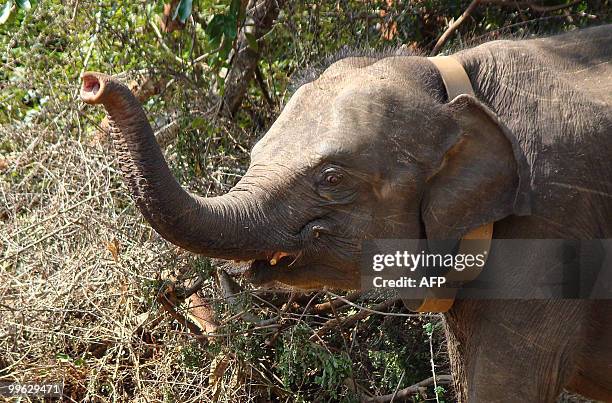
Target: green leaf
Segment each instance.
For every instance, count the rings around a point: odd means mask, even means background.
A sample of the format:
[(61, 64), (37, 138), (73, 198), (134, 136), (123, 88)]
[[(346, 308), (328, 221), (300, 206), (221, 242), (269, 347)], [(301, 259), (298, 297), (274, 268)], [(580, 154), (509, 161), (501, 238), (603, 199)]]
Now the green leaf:
[(16, 0), (17, 6), (23, 9), (28, 10), (31, 8), (31, 5), (29, 0)]
[(236, 19), (232, 16), (225, 16), (224, 26), (223, 31), (230, 41), (236, 38), (237, 34), (237, 23)]
[(62, 353), (57, 353), (56, 355), (56, 359), (61, 362), (71, 362), (72, 360), (72, 359), (68, 354)]
[(195, 129), (199, 129), (204, 128), (207, 126), (207, 120), (201, 117), (196, 117), (192, 120), (191, 124), (191, 128)]
[(192, 0), (181, 0), (174, 13), (173, 18), (173, 19), (177, 19), (177, 15), (179, 19), (179, 21), (184, 24), (191, 14), (192, 10)]
[(0, 25), (4, 24), (8, 19), (9, 18), (13, 8), (13, 2), (14, 1), (10, 0), (5, 3), (5, 4), (0, 14)]
[(235, 16), (236, 19), (238, 19), (241, 7), (241, 0), (232, 0), (231, 2), (229, 14), (232, 16)]
[(207, 25), (205, 31), (206, 33), (211, 39), (220, 40), (223, 32), (224, 18), (226, 17), (222, 14), (215, 14), (210, 20)]
[(431, 336), (432, 335), (434, 330), (434, 326), (433, 323), (429, 322), (431, 323), (426, 323), (423, 327), (425, 330), (425, 334), (426, 332), (427, 336)]

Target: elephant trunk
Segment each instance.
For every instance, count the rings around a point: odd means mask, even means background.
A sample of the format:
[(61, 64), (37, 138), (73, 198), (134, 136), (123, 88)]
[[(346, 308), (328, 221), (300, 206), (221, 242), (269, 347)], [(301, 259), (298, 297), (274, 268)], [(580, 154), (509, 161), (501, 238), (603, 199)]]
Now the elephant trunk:
[(270, 230), (261, 218), (260, 205), (251, 192), (237, 191), (218, 197), (204, 198), (190, 194), (182, 188), (171, 173), (140, 104), (128, 88), (104, 74), (88, 72), (82, 75), (81, 99), (88, 104), (102, 104), (107, 111), (111, 125), (111, 136), (117, 152), (121, 168), (136, 204), (146, 219), (163, 238), (189, 251), (207, 256), (228, 259), (266, 259), (273, 251), (274, 240), (267, 234)]

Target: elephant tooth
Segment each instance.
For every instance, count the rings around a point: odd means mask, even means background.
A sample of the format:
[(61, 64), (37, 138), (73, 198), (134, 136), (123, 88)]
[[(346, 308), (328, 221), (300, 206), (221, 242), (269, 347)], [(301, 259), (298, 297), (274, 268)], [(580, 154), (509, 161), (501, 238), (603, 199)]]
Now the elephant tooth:
[(269, 262), (272, 266), (276, 265), (280, 259), (286, 256), (290, 256), (290, 254), (289, 253), (281, 252), (275, 252), (271, 258)]

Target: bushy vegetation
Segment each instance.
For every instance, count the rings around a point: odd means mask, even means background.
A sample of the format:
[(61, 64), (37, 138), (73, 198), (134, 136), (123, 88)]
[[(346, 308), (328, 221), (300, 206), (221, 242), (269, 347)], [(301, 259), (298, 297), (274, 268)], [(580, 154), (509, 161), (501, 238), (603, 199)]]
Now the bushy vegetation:
[[(292, 77), (344, 48), (406, 48), (429, 54), (448, 25), (465, 10), (470, 2), (433, 0), (405, 1), (180, 1), (154, 1), (119, 0), (0, 1), (0, 381), (63, 380), (67, 400), (118, 401), (359, 401), (399, 390), (435, 375), (441, 380), (436, 391), (431, 383), (413, 395), (413, 400), (433, 399), (452, 401), (453, 392), (443, 376), (449, 374), (439, 316), (411, 315), (395, 296), (349, 293), (344, 300), (331, 293), (271, 293), (238, 283), (225, 274), (233, 267), (189, 254), (161, 240), (145, 223), (131, 201), (118, 171), (102, 109), (86, 107), (78, 98), (79, 76), (88, 69), (111, 73), (132, 87), (143, 103), (173, 171), (182, 184), (203, 196), (226, 192), (244, 173), (250, 147), (274, 120), (290, 92)], [(519, 36), (561, 31), (610, 21), (610, 1), (483, 1), (441, 48), (446, 50), (508, 35)], [(249, 50), (252, 63), (245, 80), (231, 80), (237, 72), (240, 45)], [(255, 2), (271, 16), (270, 24), (252, 17)]]

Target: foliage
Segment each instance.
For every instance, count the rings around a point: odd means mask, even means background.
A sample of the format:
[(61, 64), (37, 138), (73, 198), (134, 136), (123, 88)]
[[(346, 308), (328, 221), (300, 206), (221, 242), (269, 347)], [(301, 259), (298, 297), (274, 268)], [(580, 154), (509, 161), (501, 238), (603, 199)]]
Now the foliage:
[[(316, 400), (317, 395), (321, 398), (320, 394), (315, 391), (324, 391), (328, 398), (337, 399), (344, 391), (343, 382), (352, 376), (352, 365), (350, 357), (345, 353), (334, 354), (318, 344), (308, 341), (312, 331), (304, 324), (298, 324), (283, 334), (282, 339), (276, 349), (277, 353), (277, 368), (284, 385), (293, 391), (303, 399), (312, 392), (311, 400)], [(314, 385), (303, 384), (306, 379), (314, 379)], [(315, 390), (310, 392), (305, 389), (317, 385)]]
[[(71, 400), (241, 401), (263, 399), (283, 401), (352, 401), (366, 394), (383, 395), (430, 377), (432, 354), (438, 373), (448, 373), (448, 364), (436, 318), (373, 315), (314, 337), (330, 320), (352, 317), (360, 310), (347, 304), (335, 312), (312, 313), (313, 306), (327, 302), (325, 294), (260, 295), (245, 284), (234, 305), (226, 299), (215, 274), (227, 265), (191, 256), (165, 243), (141, 220), (116, 169), (116, 161), (104, 130), (102, 110), (84, 106), (78, 99), (79, 76), (88, 69), (110, 73), (137, 87), (150, 80), (155, 89), (143, 102), (157, 135), (169, 135), (164, 152), (178, 180), (194, 192), (209, 196), (227, 191), (241, 176), (248, 163), (248, 150), (276, 117), (285, 102), (292, 76), (344, 48), (394, 48), (402, 45), (427, 54), (446, 27), (464, 11), (469, 1), (323, 1), (285, 2), (272, 29), (259, 39), (244, 30), (247, 19), (246, 1), (175, 1), (169, 17), (185, 25), (169, 33), (159, 27), (164, 1), (102, 0), (0, 1), (0, 259), (0, 335), (12, 335), (0, 340), (0, 377), (20, 377), (24, 380), (52, 377), (65, 380)], [(502, 6), (484, 2), (460, 28), (443, 51), (507, 35), (518, 36), (568, 30), (610, 20), (610, 1), (582, 1), (554, 11), (537, 11), (524, 2), (509, 2)], [(218, 114), (228, 72), (233, 66), (241, 32), (258, 57), (259, 79), (250, 80), (241, 109), (230, 119)], [(176, 291), (187, 289), (197, 279), (203, 279), (201, 294), (215, 313), (218, 327), (210, 337), (198, 336), (185, 327), (185, 321), (166, 310), (160, 297), (174, 290), (176, 314), (185, 315), (189, 308)], [(370, 307), (382, 301), (378, 296), (364, 295), (356, 303)], [(440, 398), (453, 399), (450, 386), (440, 385)], [(408, 314), (399, 302), (388, 309), (395, 314)], [(561, 3), (547, 0), (536, 4), (550, 6)], [(246, 321), (244, 311), (254, 316)]]
[(7, 22), (11, 15), (16, 9), (16, 8), (21, 9), (28, 10), (31, 8), (31, 4), (29, 0), (17, 0), (15, 1), (11, 0), (7, 0), (1, 9), (0, 14), (0, 25), (1, 25)]

